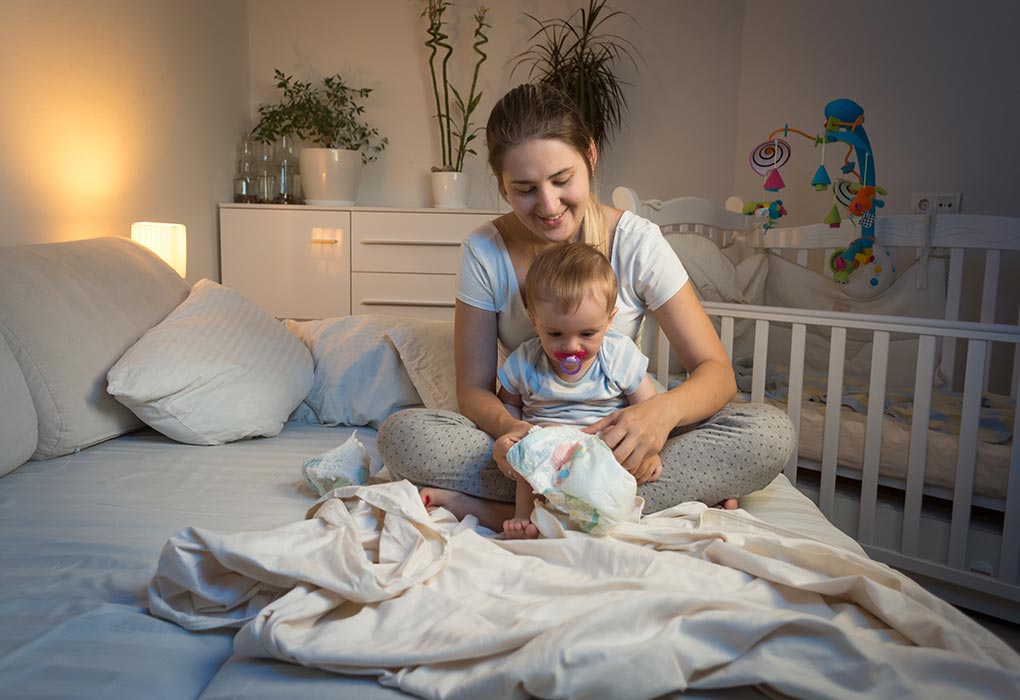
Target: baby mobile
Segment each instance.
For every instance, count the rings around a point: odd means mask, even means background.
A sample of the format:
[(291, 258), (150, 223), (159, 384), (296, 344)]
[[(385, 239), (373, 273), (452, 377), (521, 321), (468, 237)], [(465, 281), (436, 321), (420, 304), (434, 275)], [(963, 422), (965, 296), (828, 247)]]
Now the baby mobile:
[[(870, 295), (882, 291), (891, 285), (895, 273), (891, 254), (877, 247), (875, 241), (876, 210), (885, 204), (877, 196), (888, 194), (885, 189), (876, 185), (874, 156), (865, 130), (863, 109), (853, 101), (845, 98), (832, 101), (825, 106), (824, 134), (813, 136), (787, 125), (772, 132), (767, 139), (752, 150), (749, 157), (750, 168), (764, 178), (763, 189), (768, 193), (775, 193), (785, 186), (780, 170), (791, 158), (791, 146), (785, 139), (791, 133), (805, 137), (821, 148), (821, 162), (809, 184), (817, 191), (831, 190), (835, 201), (824, 220), (831, 228), (839, 228), (842, 218), (839, 205), (846, 209), (848, 219), (859, 228), (859, 237), (846, 248), (835, 252), (828, 262), (835, 281), (851, 285), (860, 292)], [(763, 227), (766, 231), (786, 212), (781, 199), (770, 199), (745, 203), (742, 213), (765, 218)], [(841, 168), (841, 174), (856, 177), (856, 182), (842, 176), (831, 180), (825, 166), (825, 144), (837, 142), (848, 144)]]

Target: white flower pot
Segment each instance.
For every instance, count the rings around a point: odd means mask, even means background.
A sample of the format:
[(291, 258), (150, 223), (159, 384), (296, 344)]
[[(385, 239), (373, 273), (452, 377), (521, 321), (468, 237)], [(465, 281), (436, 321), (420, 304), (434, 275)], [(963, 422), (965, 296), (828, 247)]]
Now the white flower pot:
[(440, 171), (431, 173), (431, 179), (433, 198), (433, 204), (435, 208), (463, 209), (467, 208), (470, 185), (470, 180), (464, 172)]
[(303, 148), (299, 154), (301, 181), (305, 202), (310, 205), (355, 205), (362, 166), (360, 151), (323, 148)]

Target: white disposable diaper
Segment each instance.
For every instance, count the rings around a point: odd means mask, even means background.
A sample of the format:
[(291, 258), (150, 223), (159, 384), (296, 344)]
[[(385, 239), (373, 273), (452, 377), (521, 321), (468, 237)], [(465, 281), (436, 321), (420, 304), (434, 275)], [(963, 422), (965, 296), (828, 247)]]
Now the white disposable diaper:
[(610, 448), (597, 436), (584, 433), (575, 428), (560, 426), (534, 428), (508, 451), (507, 458), (512, 467), (527, 480), (535, 492), (544, 496), (552, 508), (564, 514), (583, 531), (597, 535), (605, 535), (619, 522), (638, 522), (643, 501), (636, 496), (636, 480), (616, 460)]
[(302, 468), (303, 474), (308, 484), (321, 496), (337, 488), (352, 485), (361, 485), (367, 482), (370, 468), (370, 456), (367, 449), (356, 437), (357, 431), (354, 431), (347, 441), (337, 447), (304, 462)]

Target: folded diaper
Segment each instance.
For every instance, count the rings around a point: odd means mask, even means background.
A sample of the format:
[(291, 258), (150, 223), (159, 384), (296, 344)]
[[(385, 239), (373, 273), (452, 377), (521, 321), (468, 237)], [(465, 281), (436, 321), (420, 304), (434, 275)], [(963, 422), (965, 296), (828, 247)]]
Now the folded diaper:
[(561, 426), (535, 427), (508, 451), (507, 458), (512, 467), (527, 480), (535, 492), (545, 496), (550, 506), (564, 514), (583, 531), (597, 535), (604, 535), (620, 522), (638, 522), (642, 501), (636, 495), (636, 480), (616, 460), (610, 448), (597, 436), (584, 433), (575, 428)]
[(342, 444), (318, 456), (306, 460), (303, 464), (302, 470), (307, 483), (321, 496), (337, 488), (350, 485), (363, 485), (369, 476), (370, 456), (366, 447), (358, 440), (355, 431), (350, 438)]

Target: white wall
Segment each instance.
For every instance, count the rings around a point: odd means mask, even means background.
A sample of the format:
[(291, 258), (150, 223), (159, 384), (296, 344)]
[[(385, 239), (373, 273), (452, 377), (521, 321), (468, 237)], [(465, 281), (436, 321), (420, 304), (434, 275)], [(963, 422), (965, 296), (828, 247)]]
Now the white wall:
[[(745, 199), (762, 199), (761, 179), (747, 166), (747, 154), (773, 130), (787, 124), (812, 134), (822, 132), (824, 105), (833, 98), (852, 98), (865, 109), (865, 128), (875, 154), (877, 183), (887, 189), (885, 213), (910, 213), (912, 192), (963, 192), (962, 212), (1020, 216), (1020, 187), (1016, 167), (1020, 162), (1020, 142), (1013, 127), (1020, 112), (1020, 40), (1020, 4), (1014, 0), (928, 0), (924, 2), (861, 0), (850, 4), (828, 0), (771, 0), (747, 3), (745, 8), (733, 190)], [(815, 193), (808, 184), (820, 161), (820, 153), (807, 139), (790, 135), (794, 155), (782, 171), (787, 187), (778, 194), (790, 212), (788, 222), (795, 224), (821, 222), (832, 203), (829, 193)], [(825, 158), (830, 176), (836, 175), (843, 156), (829, 145)]]
[[(619, 18), (606, 26), (636, 44), (643, 59), (636, 70), (628, 64), (621, 65), (621, 76), (633, 85), (626, 90), (631, 103), (626, 128), (602, 157), (601, 187), (606, 199), (616, 185), (626, 183), (648, 197), (684, 193), (724, 198), (731, 188), (743, 9), (743, 0), (616, 0), (611, 6), (631, 13), (635, 21)], [(364, 171), (358, 203), (378, 205), (429, 206), (428, 172), (438, 159), (439, 149), (427, 63), (425, 20), (420, 17), (424, 0), (293, 0), (284, 6), (272, 0), (248, 0), (252, 116), (260, 103), (278, 100), (272, 74), (276, 67), (303, 80), (339, 72), (353, 84), (376, 90), (366, 103), (366, 119), (391, 140), (387, 151)], [(457, 0), (448, 14), (456, 48), (449, 67), (456, 86), (466, 93), (474, 60), (470, 45), (474, 10), (480, 5), (490, 6), (488, 58), (479, 77), (485, 92), (474, 122), (483, 126), (492, 105), (508, 88), (527, 79), (526, 68), (512, 74), (514, 56), (527, 48), (527, 39), (536, 27), (522, 12), (544, 18), (568, 15), (572, 9), (588, 4), (574, 0), (513, 1)], [(472, 176), (471, 206), (486, 208), (499, 204), (494, 181), (486, 169), (484, 144), (478, 137), (478, 157), (469, 157), (465, 170)]]
[(0, 245), (67, 240), (109, 235), (129, 237), (132, 220), (156, 220), (186, 224), (189, 237), (189, 281), (219, 277), (216, 203), (231, 198), (235, 136), (248, 119), (247, 28), (245, 0), (65, 0), (1, 0), (0, 5), (0, 171)]
[[(162, 219), (185, 223), (189, 230), (189, 280), (218, 276), (216, 203), (230, 199), (237, 143), (260, 102), (271, 98), (274, 66), (305, 79), (341, 71), (352, 83), (375, 88), (366, 115), (391, 140), (387, 152), (365, 170), (359, 201), (365, 204), (427, 206), (427, 174), (438, 152), (425, 59), (422, 0), (216, 0), (0, 0), (0, 155), (0, 245), (128, 233), (131, 220)], [(811, 131), (820, 127), (823, 104), (834, 97), (851, 96), (864, 106), (882, 185), (889, 189), (887, 212), (906, 212), (912, 191), (963, 191), (963, 212), (1020, 215), (1016, 169), (1020, 147), (1011, 124), (1020, 107), (1015, 68), (1020, 64), (1020, 4), (1012, 0), (905, 2), (860, 1), (851, 7), (828, 0), (613, 0), (612, 6), (633, 13), (637, 22), (619, 21), (613, 27), (638, 46), (644, 60), (637, 70), (621, 67), (631, 105), (626, 127), (600, 160), (603, 196), (619, 184), (632, 185), (644, 198), (691, 194), (721, 199), (735, 192), (746, 199), (758, 197), (761, 185), (746, 165), (746, 152), (783, 122)], [(486, 91), (475, 120), (482, 125), (494, 100), (526, 74), (510, 75), (513, 56), (524, 49), (533, 26), (522, 13), (562, 17), (584, 0), (503, 0), (492, 4), (490, 57), (480, 76)], [(483, 0), (456, 0), (454, 77), (462, 84), (470, 67), (470, 15)], [(789, 178), (784, 193), (792, 224), (816, 221), (826, 213), (812, 189)], [(466, 168), (473, 178), (472, 205), (485, 208), (498, 204), (482, 147)], [(801, 145), (787, 171), (802, 170), (806, 182), (817, 163), (812, 147)]]

